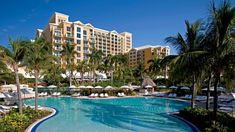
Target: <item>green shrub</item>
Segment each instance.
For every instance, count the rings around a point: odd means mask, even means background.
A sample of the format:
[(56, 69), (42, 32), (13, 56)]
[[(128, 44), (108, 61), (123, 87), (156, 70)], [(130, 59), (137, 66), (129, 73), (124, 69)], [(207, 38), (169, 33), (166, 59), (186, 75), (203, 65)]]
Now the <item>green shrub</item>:
[(39, 119), (49, 114), (51, 112), (47, 111), (42, 111), (40, 110), (36, 111), (33, 109), (29, 107), (28, 107), (23, 110), (23, 114), (19, 114), (18, 111), (18, 109), (11, 109), (8, 114), (1, 119), (0, 120), (0, 131), (3, 132), (23, 132), (27, 127), (38, 119)]
[(180, 116), (191, 122), (197, 126), (201, 131), (220, 132), (231, 132), (235, 130), (235, 119), (227, 114), (225, 113), (218, 112), (217, 115), (217, 121), (215, 124), (215, 120), (213, 115), (213, 111), (208, 110), (201, 108), (197, 108), (193, 109), (189, 108), (185, 108), (179, 112), (179, 116)]

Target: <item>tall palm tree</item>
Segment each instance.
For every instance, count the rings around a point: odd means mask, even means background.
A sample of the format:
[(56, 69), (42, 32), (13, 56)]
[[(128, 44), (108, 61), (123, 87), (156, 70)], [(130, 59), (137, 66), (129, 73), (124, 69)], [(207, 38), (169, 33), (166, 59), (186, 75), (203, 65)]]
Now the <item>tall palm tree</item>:
[(66, 64), (66, 70), (64, 71), (67, 71), (68, 69), (69, 73), (69, 84), (71, 87), (72, 83), (73, 71), (74, 71), (76, 67), (75, 66), (74, 61), (74, 57), (76, 53), (76, 51), (74, 49), (74, 45), (69, 43), (65, 43), (67, 44), (63, 45), (63, 48), (62, 53), (65, 58)]
[(187, 21), (185, 21), (186, 28), (186, 32), (185, 39), (179, 32), (177, 36), (171, 36), (165, 39), (167, 43), (169, 43), (176, 47), (178, 49), (179, 55), (172, 57), (171, 64), (173, 64), (173, 67), (171, 67), (175, 74), (180, 75), (184, 77), (192, 78), (192, 94), (191, 107), (194, 108), (195, 106), (195, 98), (197, 90), (196, 87), (197, 78), (200, 73), (201, 69), (200, 68), (200, 60), (199, 58), (205, 53), (199, 49), (200, 42), (202, 38), (202, 34), (200, 32), (201, 26), (201, 22), (199, 21), (194, 22), (196, 23), (191, 24)]
[(0, 57), (4, 63), (11, 67), (13, 69), (15, 76), (17, 89), (18, 99), (19, 111), (21, 115), (22, 113), (22, 101), (20, 89), (20, 84), (19, 79), (18, 68), (20, 63), (24, 56), (25, 50), (25, 45), (29, 42), (18, 39), (16, 40), (12, 40), (10, 37), (9, 41), (10, 45), (10, 49), (6, 48), (2, 46), (0, 46)]
[(89, 56), (89, 62), (91, 65), (90, 66), (92, 70), (93, 78), (93, 79), (95, 83), (96, 77), (95, 72), (101, 63), (102, 59), (103, 53), (101, 50), (97, 50), (93, 47), (92, 49), (91, 47), (91, 53), (87, 56)]
[(46, 68), (50, 63), (52, 61), (51, 56), (51, 49), (50, 44), (49, 44), (44, 40), (40, 38), (36, 38), (34, 42), (33, 40), (27, 47), (27, 48), (24, 59), (22, 64), (26, 66), (30, 73), (32, 73), (35, 78), (35, 110), (38, 110), (38, 87), (39, 77), (42, 72), (43, 69), (47, 69)]
[(81, 80), (82, 83), (83, 81), (83, 76), (86, 71), (88, 71), (88, 66), (86, 62), (87, 61), (82, 61), (78, 63), (77, 67), (77, 71), (80, 72)]
[(52, 63), (48, 65), (50, 66), (46, 68), (48, 69), (43, 71), (43, 75), (45, 75), (44, 78), (43, 78), (46, 83), (58, 86), (59, 88), (62, 77), (61, 78), (62, 70), (62, 69), (60, 64), (56, 64)]
[(161, 62), (161, 58), (160, 60), (158, 57), (157, 57), (153, 58), (153, 59), (148, 61), (147, 63), (149, 64), (148, 70), (149, 72), (153, 77), (151, 78), (155, 78), (157, 75), (161, 75), (162, 73), (162, 68), (163, 66)]
[(208, 53), (208, 62), (210, 62), (210, 68), (214, 75), (214, 108), (213, 106), (214, 113), (215, 119), (216, 117), (217, 109), (218, 105), (217, 103), (218, 101), (217, 88), (221, 78), (221, 76), (225, 67), (230, 64), (233, 57), (234, 59), (235, 45), (235, 33), (234, 29), (235, 25), (235, 8), (232, 8), (230, 3), (229, 2), (225, 0), (217, 9), (214, 2), (213, 1), (212, 6), (210, 18), (210, 22), (208, 28), (206, 32), (206, 36), (204, 48)]

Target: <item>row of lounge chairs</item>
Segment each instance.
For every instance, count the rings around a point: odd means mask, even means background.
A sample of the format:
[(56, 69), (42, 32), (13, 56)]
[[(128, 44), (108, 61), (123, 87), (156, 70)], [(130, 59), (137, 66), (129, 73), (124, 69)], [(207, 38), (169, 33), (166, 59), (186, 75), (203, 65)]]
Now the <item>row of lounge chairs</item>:
[(56, 92), (52, 93), (52, 96), (60, 96), (62, 94), (59, 92)]
[(118, 93), (117, 96), (120, 97), (125, 97), (126, 95), (122, 92), (123, 93)]
[(101, 94), (95, 93), (90, 93), (92, 94), (88, 97), (95, 98), (99, 97), (104, 98), (108, 97), (108, 94), (106, 93), (99, 93)]
[(42, 96), (47, 96), (49, 94), (46, 92), (41, 92), (43, 93), (39, 93), (39, 96), (44, 97)]

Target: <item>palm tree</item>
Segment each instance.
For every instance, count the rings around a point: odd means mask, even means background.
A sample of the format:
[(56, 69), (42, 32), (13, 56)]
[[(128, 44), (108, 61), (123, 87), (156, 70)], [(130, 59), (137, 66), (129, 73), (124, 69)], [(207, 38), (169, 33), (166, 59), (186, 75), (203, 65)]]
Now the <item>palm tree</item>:
[(94, 78), (96, 77), (95, 72), (101, 63), (103, 54), (103, 52), (99, 50), (94, 49), (96, 48), (91, 48), (91, 53), (88, 55), (89, 57), (90, 68), (92, 69), (92, 71), (94, 83), (96, 79)]
[(81, 82), (83, 82), (83, 76), (86, 71), (88, 71), (88, 66), (86, 62), (87, 61), (82, 61), (78, 63), (77, 68), (77, 69), (80, 73), (81, 78)]
[(0, 57), (4, 63), (11, 67), (13, 69), (15, 76), (17, 89), (18, 99), (19, 111), (21, 115), (22, 113), (22, 101), (20, 89), (20, 84), (19, 79), (18, 68), (20, 63), (24, 56), (25, 51), (25, 47), (26, 43), (28, 43), (27, 41), (23, 41), (18, 39), (19, 40), (12, 40), (10, 37), (9, 41), (11, 50), (2, 46), (0, 46)]
[(194, 108), (195, 106), (195, 98), (197, 90), (196, 87), (196, 82), (198, 82), (198, 77), (200, 73), (201, 69), (200, 68), (200, 59), (204, 52), (199, 49), (200, 42), (202, 38), (202, 34), (200, 32), (201, 26), (201, 22), (199, 21), (194, 22), (196, 23), (191, 24), (187, 21), (185, 21), (186, 28), (186, 32), (185, 39), (179, 32), (177, 36), (171, 36), (165, 39), (167, 43), (171, 44), (177, 48), (180, 54), (176, 56), (171, 58), (171, 64), (173, 64), (172, 68), (171, 69), (175, 75), (179, 75), (185, 77), (192, 78), (192, 98), (191, 107)]
[(43, 69), (47, 69), (46, 68), (51, 61), (52, 61), (51, 56), (51, 49), (50, 44), (49, 44), (44, 40), (40, 38), (38, 38), (34, 40), (36, 41), (31, 42), (27, 47), (27, 51), (26, 51), (24, 59), (22, 64), (26, 66), (30, 73), (32, 73), (35, 78), (35, 110), (39, 109), (38, 108), (38, 83), (39, 77)]
[(73, 71), (75, 70), (74, 57), (76, 53), (76, 51), (74, 49), (74, 45), (69, 43), (65, 43), (67, 44), (63, 45), (63, 48), (62, 53), (65, 58), (66, 64), (66, 69), (65, 71), (67, 71), (68, 69), (69, 73), (69, 84), (71, 87), (72, 83)]
[(149, 68), (148, 69), (149, 73), (154, 77), (151, 78), (155, 78), (157, 75), (161, 75), (162, 73), (162, 68), (163, 66), (161, 62), (161, 59), (160, 59), (156, 57), (154, 58), (153, 59), (148, 61), (147, 63), (149, 64)]
[(56, 64), (52, 63), (48, 65), (50, 66), (46, 68), (48, 69), (43, 71), (44, 72), (43, 75), (45, 75), (44, 78), (43, 78), (46, 83), (55, 85), (59, 87), (60, 85), (60, 83), (62, 79), (61, 75), (62, 73), (62, 69), (60, 65), (61, 64)]
[(213, 1), (211, 12), (210, 21), (206, 34), (205, 44), (204, 47), (205, 49), (208, 53), (208, 62), (210, 62), (210, 68), (214, 75), (214, 108), (213, 106), (214, 114), (214, 115), (216, 119), (217, 108), (218, 104), (217, 103), (218, 100), (217, 89), (219, 83), (223, 72), (225, 67), (230, 64), (232, 59), (234, 58), (235, 46), (235, 34), (234, 30), (235, 24), (235, 8), (232, 8), (230, 3), (228, 1), (224, 1), (217, 9), (214, 2)]

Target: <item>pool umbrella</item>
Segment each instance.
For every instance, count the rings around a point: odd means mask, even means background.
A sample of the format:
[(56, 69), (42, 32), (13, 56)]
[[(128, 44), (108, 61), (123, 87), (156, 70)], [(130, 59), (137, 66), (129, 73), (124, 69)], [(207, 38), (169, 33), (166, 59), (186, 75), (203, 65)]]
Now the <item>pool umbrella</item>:
[(125, 85), (123, 86), (122, 86), (119, 88), (126, 89), (131, 88), (129, 86)]
[(235, 98), (235, 93), (231, 93), (233, 98), (234, 100)]
[(91, 89), (95, 87), (92, 86), (86, 86), (86, 88)]
[(110, 86), (106, 86), (105, 89), (112, 89), (114, 87)]
[(44, 86), (39, 85), (38, 88), (44, 88)]
[[(217, 87), (217, 91), (220, 92), (222, 92), (226, 90), (222, 87)], [(210, 87), (210, 91), (214, 91), (214, 87)], [(207, 88), (205, 88), (201, 90), (206, 91), (207, 91)]]
[(168, 88), (173, 89), (177, 89), (179, 87), (175, 86), (171, 86)]
[(159, 88), (166, 88), (166, 86), (162, 85), (160, 86), (156, 86)]
[(75, 88), (77, 87), (74, 85), (72, 85), (68, 88), (72, 88), (70, 89)]
[(152, 88), (152, 86), (151, 85), (147, 85), (147, 86), (144, 87), (146, 88)]
[(58, 87), (54, 85), (50, 85), (50, 86), (47, 87), (49, 88), (56, 88)]
[(186, 90), (190, 90), (190, 88), (186, 86), (184, 86), (179, 89)]
[(82, 85), (77, 88), (83, 89), (81, 88), (86, 88), (86, 87)]
[(102, 89), (104, 87), (98, 86), (94, 87), (97, 89)]

